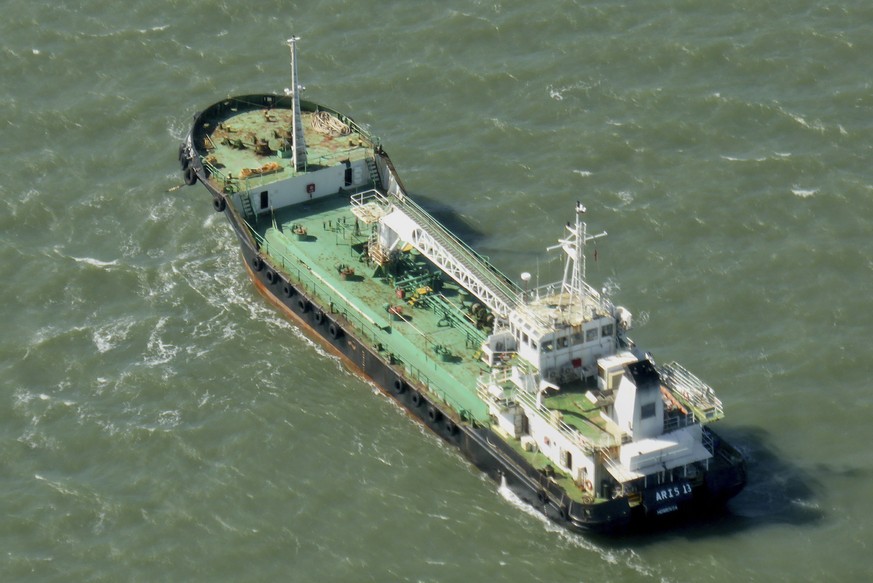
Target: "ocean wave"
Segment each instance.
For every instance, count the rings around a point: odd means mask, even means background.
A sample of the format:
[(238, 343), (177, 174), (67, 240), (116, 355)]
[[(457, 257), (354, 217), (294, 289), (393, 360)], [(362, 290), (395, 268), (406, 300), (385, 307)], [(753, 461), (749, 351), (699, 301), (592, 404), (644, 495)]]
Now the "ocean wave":
[(162, 316), (155, 325), (151, 333), (147, 342), (147, 348), (150, 354), (148, 354), (144, 357), (143, 362), (146, 366), (154, 367), (166, 364), (172, 361), (182, 348), (180, 346), (170, 343), (165, 343), (161, 336), (168, 321), (167, 317)]
[(122, 319), (110, 322), (104, 325), (99, 326), (92, 330), (92, 340), (99, 353), (104, 353), (113, 349), (121, 342), (127, 339), (130, 331), (136, 322), (131, 318), (122, 318)]
[(70, 258), (77, 262), (87, 264), (96, 267), (104, 268), (108, 268), (113, 267), (118, 265), (118, 260), (116, 259), (109, 261), (104, 261), (97, 259), (89, 257), (79, 257), (71, 256)]
[(77, 263), (108, 270), (117, 267), (119, 263), (118, 259), (114, 259), (108, 261), (86, 256), (81, 257), (62, 253), (60, 245), (53, 247), (53, 251), (60, 257), (72, 260)]
[(556, 87), (554, 85), (550, 84), (546, 86), (546, 90), (548, 93), (550, 98), (556, 101), (563, 101), (565, 97), (565, 94), (574, 92), (580, 90), (585, 93), (589, 92), (592, 88), (592, 84), (587, 81), (578, 81), (578, 82)]
[(785, 160), (791, 157), (793, 155), (788, 152), (774, 152), (769, 155), (762, 155), (750, 157), (737, 156), (725, 154), (721, 155), (721, 159), (731, 162), (748, 162), (761, 163), (769, 161), (776, 161)]
[(623, 206), (629, 205), (629, 204), (633, 203), (634, 199), (634, 195), (629, 191), (623, 190), (625, 191), (620, 191), (615, 194), (620, 200)]
[(818, 193), (818, 189), (803, 189), (796, 186), (791, 187), (791, 193), (798, 197), (803, 198), (808, 198), (813, 196)]
[(765, 157), (747, 158), (743, 158), (734, 156), (726, 155), (722, 155), (721, 158), (728, 161), (735, 162), (763, 162), (768, 159)]

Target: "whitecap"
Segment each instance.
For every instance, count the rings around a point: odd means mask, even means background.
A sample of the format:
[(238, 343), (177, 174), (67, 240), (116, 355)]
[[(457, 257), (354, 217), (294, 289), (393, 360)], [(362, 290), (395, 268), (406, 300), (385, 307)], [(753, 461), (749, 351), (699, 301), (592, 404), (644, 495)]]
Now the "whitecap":
[(808, 198), (818, 193), (818, 189), (802, 189), (794, 185), (790, 191), (796, 196), (803, 198)]
[(504, 131), (509, 127), (507, 123), (497, 118), (489, 118), (489, 120), (494, 126), (495, 127), (500, 130), (504, 130)]
[(99, 353), (105, 353), (114, 347), (111, 333), (102, 333), (99, 331), (95, 330), (92, 335), (92, 339)]
[(805, 509), (814, 510), (819, 510), (822, 508), (818, 502), (799, 499), (791, 499), (790, 503)]
[(763, 162), (767, 160), (767, 157), (744, 158), (726, 155), (722, 155), (721, 158), (732, 162)]
[(181, 423), (181, 412), (178, 410), (167, 410), (161, 412), (158, 416), (157, 424), (163, 427), (175, 428)]
[(617, 193), (618, 197), (624, 205), (632, 204), (634, 197), (632, 193), (628, 191), (621, 191)]
[(573, 173), (577, 174), (583, 177), (588, 177), (592, 176), (592, 172), (587, 170), (573, 170)]
[(77, 496), (79, 492), (59, 481), (51, 480), (39, 474), (34, 474), (34, 478), (39, 481), (43, 482), (56, 491), (62, 494), (70, 496)]
[(801, 116), (796, 114), (789, 114), (791, 118), (801, 125), (808, 128), (809, 127), (809, 123)]
[(160, 25), (151, 27), (147, 29), (138, 29), (139, 34), (146, 34), (150, 32), (157, 32), (165, 30), (170, 27), (167, 23), (166, 25)]
[(161, 317), (154, 327), (147, 343), (147, 347), (153, 355), (145, 357), (142, 363), (148, 366), (158, 366), (170, 362), (180, 350), (178, 346), (168, 343), (164, 343), (160, 336), (168, 320), (166, 317)]
[(83, 263), (97, 267), (104, 268), (112, 267), (118, 265), (118, 261), (117, 259), (110, 261), (104, 261), (89, 257), (80, 257), (70, 256), (70, 258), (79, 263)]

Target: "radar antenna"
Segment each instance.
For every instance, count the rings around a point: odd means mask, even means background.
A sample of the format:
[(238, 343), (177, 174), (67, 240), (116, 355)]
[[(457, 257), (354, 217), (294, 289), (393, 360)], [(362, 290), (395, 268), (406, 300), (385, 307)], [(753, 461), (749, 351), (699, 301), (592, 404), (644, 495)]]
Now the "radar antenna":
[(586, 212), (586, 208), (582, 203), (577, 201), (575, 209), (575, 224), (567, 223), (566, 228), (570, 235), (559, 240), (559, 244), (546, 248), (550, 251), (560, 248), (567, 254), (562, 283), (562, 293), (559, 305), (563, 306), (565, 297), (569, 300), (566, 305), (584, 307), (588, 291), (588, 287), (585, 281), (586, 273), (586, 260), (584, 249), (587, 242), (607, 235), (606, 231), (595, 235), (587, 235), (587, 225), (581, 218)]

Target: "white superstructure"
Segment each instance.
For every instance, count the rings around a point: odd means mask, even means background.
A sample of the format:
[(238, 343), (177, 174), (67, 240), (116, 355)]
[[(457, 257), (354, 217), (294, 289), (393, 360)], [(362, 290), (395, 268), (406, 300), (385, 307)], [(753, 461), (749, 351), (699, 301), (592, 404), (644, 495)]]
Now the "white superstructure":
[(675, 364), (660, 368), (626, 336), (632, 321), (630, 311), (614, 305), (585, 282), (585, 244), (606, 234), (589, 235), (584, 221), (585, 207), (577, 203), (574, 222), (566, 225), (567, 235), (548, 250), (560, 250), (566, 255), (562, 281), (525, 291), (504, 319), (497, 320), (493, 332), (482, 345), (483, 360), (492, 366), (493, 374), (480, 382), (480, 395), (489, 402), (492, 418), (499, 430), (519, 440), (527, 450), (538, 451), (593, 496), (631, 495), (645, 488), (702, 473), (712, 456), (712, 446), (700, 423), (721, 417), (721, 406), (709, 387)]

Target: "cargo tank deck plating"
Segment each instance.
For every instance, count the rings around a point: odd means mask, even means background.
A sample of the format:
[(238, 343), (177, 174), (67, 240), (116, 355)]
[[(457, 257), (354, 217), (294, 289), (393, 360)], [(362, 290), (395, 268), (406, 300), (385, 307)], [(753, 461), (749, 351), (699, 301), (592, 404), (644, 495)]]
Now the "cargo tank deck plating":
[[(419, 380), (442, 400), (480, 420), (488, 419), (486, 407), (476, 396), (476, 379), (488, 369), (476, 356), (484, 335), (464, 313), (470, 302), (463, 291), (453, 282), (444, 282), (441, 291), (432, 286), (434, 269), (421, 257), (407, 250), (401, 267), (393, 273), (384, 273), (368, 262), (364, 246), (369, 237), (369, 228), (361, 222), (357, 224), (347, 197), (336, 195), (307, 203), (276, 210), (274, 217), (262, 216), (254, 228), (263, 240), (263, 249), (292, 280), (302, 285), (307, 294), (314, 295), (334, 320), (339, 316), (353, 323), (359, 334), (374, 345), (381, 344), (384, 352), (407, 369), (411, 377)], [(398, 297), (397, 288), (404, 289), (404, 297)]]

